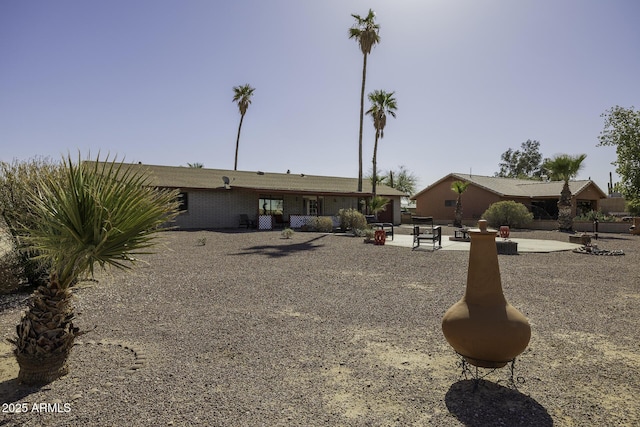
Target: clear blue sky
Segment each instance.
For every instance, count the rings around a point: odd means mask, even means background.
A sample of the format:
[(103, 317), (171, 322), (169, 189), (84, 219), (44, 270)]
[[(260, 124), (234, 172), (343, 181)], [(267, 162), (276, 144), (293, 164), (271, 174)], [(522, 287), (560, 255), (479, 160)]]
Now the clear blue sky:
[[(358, 167), (358, 126), (362, 55), (355, 41), (347, 39), (353, 13), (365, 15), (370, 7), (376, 11), (382, 41), (369, 56), (366, 90), (395, 91), (398, 104), (397, 118), (388, 120), (384, 139), (380, 141), (378, 166), (383, 170), (404, 165), (419, 177), (419, 189), (454, 171), (493, 176), (503, 152), (529, 139), (539, 140), (545, 158), (561, 153), (588, 155), (580, 179), (592, 178), (605, 192), (616, 149), (596, 146), (604, 123), (600, 115), (611, 106), (640, 107), (640, 3), (636, 0), (386, 0), (325, 0), (321, 1), (271, 0), (198, 1), (194, 0), (27, 1), (7, 0), (0, 1), (0, 160), (27, 159), (41, 155), (57, 159), (68, 152), (115, 154), (127, 161), (180, 166), (197, 161), (210, 168), (233, 169), (236, 136), (240, 115), (232, 99), (232, 87), (249, 82), (256, 90), (242, 127), (238, 169), (357, 177)], [(365, 173), (371, 168), (374, 134), (372, 122), (367, 116), (363, 141)]]

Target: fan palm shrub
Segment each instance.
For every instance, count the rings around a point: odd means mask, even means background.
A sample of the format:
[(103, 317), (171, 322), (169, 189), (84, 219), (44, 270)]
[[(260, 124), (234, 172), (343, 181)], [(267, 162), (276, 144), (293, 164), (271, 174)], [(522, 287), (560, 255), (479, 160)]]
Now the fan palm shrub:
[(374, 215), (377, 221), (379, 213), (386, 210), (386, 206), (390, 203), (390, 199), (385, 197), (379, 196), (374, 196), (368, 200), (368, 207), (370, 212)]
[(552, 179), (559, 180), (564, 182), (558, 203), (558, 226), (561, 231), (571, 231), (573, 228), (573, 222), (571, 202), (572, 194), (569, 185), (569, 181), (577, 176), (583, 166), (583, 162), (586, 158), (586, 154), (582, 154), (574, 156), (564, 154), (560, 154), (546, 161), (543, 166), (550, 174)]
[(462, 202), (462, 195), (467, 189), (470, 183), (461, 181), (454, 181), (451, 186), (451, 190), (455, 192), (458, 196), (456, 202), (453, 226), (458, 228), (462, 227), (462, 219), (463, 215)]
[(80, 278), (93, 273), (96, 264), (103, 269), (109, 266), (124, 269), (130, 268), (136, 255), (146, 253), (154, 243), (155, 234), (162, 230), (161, 226), (174, 218), (177, 213), (177, 192), (160, 190), (151, 186), (148, 175), (140, 167), (111, 161), (82, 162), (78, 160), (77, 165), (67, 156), (62, 165), (62, 179), (57, 179), (55, 174), (45, 174), (39, 178), (36, 190), (27, 192), (26, 196), (32, 216), (32, 221), (24, 233), (26, 246), (51, 266), (47, 285), (38, 287), (31, 296), (27, 309), (16, 328), (17, 337), (11, 341), (15, 346), (14, 353), (20, 367), (18, 381), (28, 384), (41, 384), (50, 382), (68, 373), (67, 360), (75, 338), (82, 333), (73, 325), (74, 309), (72, 302), (72, 290)]

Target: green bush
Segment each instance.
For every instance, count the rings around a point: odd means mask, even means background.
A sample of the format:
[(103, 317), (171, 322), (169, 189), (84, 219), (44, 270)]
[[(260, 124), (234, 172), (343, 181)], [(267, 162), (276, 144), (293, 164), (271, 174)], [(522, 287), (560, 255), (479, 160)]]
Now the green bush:
[(355, 209), (351, 208), (349, 209), (340, 209), (338, 215), (340, 219), (340, 228), (342, 231), (351, 230), (362, 230), (367, 228), (367, 224), (365, 216), (360, 212)]
[(528, 225), (533, 219), (533, 214), (529, 212), (525, 205), (512, 201), (502, 201), (494, 203), (483, 213), (482, 218), (486, 219), (489, 225), (493, 227), (506, 226), (513, 228), (522, 228)]
[(312, 230), (320, 232), (329, 232), (329, 233), (333, 231), (333, 222), (331, 217), (325, 216), (316, 217), (309, 221), (308, 225)]

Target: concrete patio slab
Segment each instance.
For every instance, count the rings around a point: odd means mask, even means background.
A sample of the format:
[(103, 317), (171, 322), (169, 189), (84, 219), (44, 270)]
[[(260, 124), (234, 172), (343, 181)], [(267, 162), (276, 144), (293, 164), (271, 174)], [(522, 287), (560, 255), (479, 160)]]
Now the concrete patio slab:
[[(518, 253), (546, 253), (560, 251), (568, 251), (580, 248), (583, 245), (553, 240), (544, 240), (532, 239), (514, 238), (509, 240), (518, 243)], [(470, 248), (470, 243), (461, 241), (451, 241), (448, 236), (442, 236), (442, 246), (441, 250), (447, 250), (468, 251)], [(386, 239), (385, 245), (407, 247), (411, 248), (413, 243), (413, 236), (409, 235), (395, 235), (393, 240)], [(423, 250), (430, 251), (432, 247), (431, 243), (423, 244), (415, 250)]]

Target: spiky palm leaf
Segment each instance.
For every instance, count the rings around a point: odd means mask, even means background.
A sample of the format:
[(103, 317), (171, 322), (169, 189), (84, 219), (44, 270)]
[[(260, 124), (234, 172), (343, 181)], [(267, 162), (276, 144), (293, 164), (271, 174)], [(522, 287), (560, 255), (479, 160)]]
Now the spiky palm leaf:
[(71, 323), (74, 318), (71, 289), (84, 274), (93, 274), (95, 263), (103, 268), (109, 265), (124, 269), (130, 268), (135, 255), (147, 253), (160, 226), (173, 218), (177, 213), (177, 191), (161, 191), (151, 186), (147, 174), (138, 166), (106, 161), (80, 162), (75, 165), (69, 156), (63, 165), (63, 179), (58, 179), (53, 175), (46, 175), (40, 178), (36, 191), (27, 193), (34, 220), (25, 232), (27, 245), (52, 265), (49, 284), (35, 291), (29, 305), (16, 329), (17, 337), (13, 342), (16, 347), (14, 352), (20, 365), (19, 381), (30, 384), (47, 383), (67, 373), (66, 360), (79, 330)]

